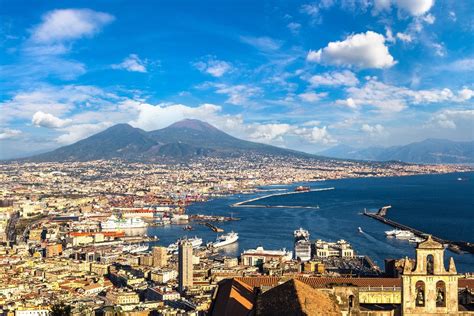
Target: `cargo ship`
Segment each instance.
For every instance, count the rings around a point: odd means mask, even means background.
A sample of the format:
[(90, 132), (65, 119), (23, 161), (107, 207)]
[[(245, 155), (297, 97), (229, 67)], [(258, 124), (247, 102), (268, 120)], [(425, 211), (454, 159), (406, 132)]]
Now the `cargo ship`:
[(306, 192), (310, 191), (310, 187), (308, 186), (300, 186), (296, 187), (294, 191), (297, 192)]
[(236, 233), (232, 231), (232, 232), (218, 236), (215, 242), (209, 244), (211, 247), (216, 248), (224, 247), (233, 243), (237, 242), (239, 238), (238, 233)]
[(147, 223), (140, 218), (118, 218), (117, 216), (113, 215), (107, 219), (107, 220), (100, 223), (100, 226), (102, 230), (109, 230), (137, 228), (143, 228), (147, 226)]

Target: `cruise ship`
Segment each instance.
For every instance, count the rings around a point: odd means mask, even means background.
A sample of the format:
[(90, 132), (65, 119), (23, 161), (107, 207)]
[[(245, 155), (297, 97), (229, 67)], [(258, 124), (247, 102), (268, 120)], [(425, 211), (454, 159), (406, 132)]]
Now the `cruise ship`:
[(389, 237), (394, 237), (397, 239), (410, 239), (416, 236), (411, 232), (407, 230), (402, 230), (394, 229), (396, 230), (385, 231), (386, 236)]
[(145, 222), (140, 218), (119, 218), (114, 215), (111, 215), (107, 220), (100, 223), (101, 230), (127, 229), (132, 228), (143, 228), (147, 226), (147, 223)]
[(231, 244), (237, 242), (239, 238), (238, 233), (236, 233), (232, 231), (232, 232), (218, 236), (215, 242), (209, 244), (214, 248), (218, 248), (226, 246)]
[(143, 252), (148, 250), (149, 248), (150, 247), (146, 244), (141, 245), (143, 244), (134, 245), (130, 244), (131, 245), (124, 245), (122, 249), (124, 252), (133, 253)]
[(310, 235), (308, 231), (303, 229), (304, 228), (298, 228), (300, 229), (294, 231), (294, 253), (295, 259), (299, 259), (303, 262), (308, 261), (311, 259), (311, 244), (309, 240)]
[(194, 249), (199, 248), (202, 244), (203, 243), (202, 239), (195, 236), (194, 238), (190, 238), (178, 239), (177, 242), (171, 244), (167, 247), (167, 251), (170, 252), (174, 253), (178, 251), (178, 248), (179, 242), (185, 239), (187, 239), (189, 243), (190, 242)]

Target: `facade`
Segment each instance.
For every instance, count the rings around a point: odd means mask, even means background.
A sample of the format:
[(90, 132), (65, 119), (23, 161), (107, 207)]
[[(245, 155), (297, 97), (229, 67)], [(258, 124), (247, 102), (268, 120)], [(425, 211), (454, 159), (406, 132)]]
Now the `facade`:
[(178, 250), (178, 281), (179, 291), (183, 292), (186, 289), (193, 286), (193, 247), (191, 243), (186, 240), (184, 240), (179, 243)]
[(285, 250), (266, 250), (262, 247), (257, 247), (256, 249), (246, 250), (241, 255), (241, 261), (243, 265), (248, 266), (258, 266), (270, 261), (276, 261), (283, 262), (288, 261), (292, 259), (292, 253)]
[(412, 315), (416, 316), (427, 315), (456, 315), (458, 311), (458, 277), (453, 258), (451, 258), (448, 270), (445, 269), (444, 262), (444, 249), (443, 245), (435, 241), (429, 236), (427, 240), (419, 244), (416, 251), (416, 265), (414, 268), (407, 259), (405, 264), (402, 277), (403, 283), (403, 315)]
[(166, 266), (168, 262), (168, 258), (167, 249), (164, 247), (153, 247), (152, 253), (153, 257), (153, 266), (161, 268)]
[(315, 249), (316, 257), (319, 258), (340, 257), (341, 258), (350, 258), (354, 257), (354, 252), (350, 244), (342, 239), (336, 242), (329, 242), (318, 240), (315, 243)]

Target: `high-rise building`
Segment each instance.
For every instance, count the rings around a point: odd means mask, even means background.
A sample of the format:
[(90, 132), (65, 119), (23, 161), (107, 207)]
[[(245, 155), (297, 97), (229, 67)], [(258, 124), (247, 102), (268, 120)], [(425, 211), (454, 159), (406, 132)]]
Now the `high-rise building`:
[(153, 257), (153, 266), (156, 267), (165, 267), (167, 264), (168, 260), (167, 249), (164, 247), (153, 247), (152, 253)]
[(179, 272), (178, 277), (178, 281), (179, 289), (181, 292), (193, 285), (193, 248), (191, 243), (186, 240), (184, 240), (179, 243), (178, 252), (178, 268)]

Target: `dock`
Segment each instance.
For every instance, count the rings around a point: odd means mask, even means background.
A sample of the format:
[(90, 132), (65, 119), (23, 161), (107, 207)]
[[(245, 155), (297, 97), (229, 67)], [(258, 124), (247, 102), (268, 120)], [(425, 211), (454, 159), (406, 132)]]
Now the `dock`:
[(212, 231), (217, 232), (224, 232), (224, 229), (218, 227), (208, 222), (207, 222), (204, 224), (212, 230)]
[[(283, 207), (287, 208), (287, 206), (282, 206), (284, 205), (278, 206), (261, 205), (255, 204), (247, 204), (249, 203), (275, 196), (282, 196), (286, 195), (299, 194), (311, 192), (315, 192), (333, 190), (336, 188), (332, 187), (328, 187), (326, 188), (321, 188), (304, 191), (288, 192), (271, 194), (262, 196), (231, 204), (231, 207)], [(314, 208), (316, 207), (296, 206), (290, 206), (290, 208)]]
[[(392, 206), (384, 206), (377, 212), (368, 212), (364, 209), (363, 215), (367, 216), (397, 229), (409, 231), (413, 233), (414, 235), (422, 238), (426, 238), (430, 234), (426, 233), (414, 228), (397, 222), (386, 218), (387, 210)], [(463, 252), (474, 254), (474, 244), (472, 243), (461, 241), (453, 241), (440, 238), (432, 235), (432, 239), (444, 245), (447, 245), (448, 249), (454, 252), (459, 254)]]

